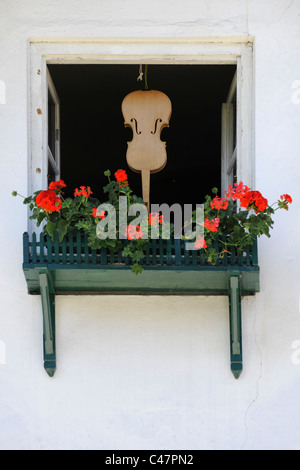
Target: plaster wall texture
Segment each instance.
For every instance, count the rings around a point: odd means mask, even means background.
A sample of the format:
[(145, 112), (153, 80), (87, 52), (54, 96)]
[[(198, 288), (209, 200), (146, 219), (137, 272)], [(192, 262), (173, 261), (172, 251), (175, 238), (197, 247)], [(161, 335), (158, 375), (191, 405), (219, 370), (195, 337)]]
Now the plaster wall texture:
[[(300, 406), (299, 397), (300, 375), (300, 283), (298, 237), (299, 232), (300, 170), (300, 105), (296, 87), (300, 77), (300, 0), (165, 1), (78, 0), (0, 0), (0, 140), (1, 185), (0, 278), (0, 449), (300, 449)], [(42, 323), (40, 298), (28, 296), (21, 267), (22, 253), (21, 235), (27, 227), (27, 213), (21, 203), (10, 196), (12, 189), (27, 195), (28, 155), (28, 37), (221, 37), (254, 35), (256, 187), (272, 201), (285, 192), (291, 193), (294, 201), (289, 213), (277, 212), (272, 239), (260, 239), (261, 292), (254, 297), (243, 299), (244, 371), (238, 382), (233, 378), (229, 366), (228, 301), (226, 297), (115, 297), (57, 297), (57, 343), (58, 369), (54, 379), (49, 379), (42, 367)]]

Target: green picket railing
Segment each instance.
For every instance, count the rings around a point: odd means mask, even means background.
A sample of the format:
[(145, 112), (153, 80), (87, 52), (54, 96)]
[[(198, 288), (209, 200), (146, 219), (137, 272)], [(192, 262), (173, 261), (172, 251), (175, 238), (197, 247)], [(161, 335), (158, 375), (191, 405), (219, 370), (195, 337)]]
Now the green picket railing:
[[(87, 236), (81, 233), (74, 235), (67, 235), (62, 242), (59, 242), (57, 232), (53, 240), (47, 235), (41, 234), (37, 236), (34, 232), (31, 239), (26, 232), (23, 237), (24, 259), (23, 268), (29, 268), (47, 266), (54, 268), (70, 268), (75, 267), (79, 269), (92, 268), (119, 269), (123, 267), (129, 268), (131, 263), (129, 258), (123, 256), (122, 252), (127, 240), (122, 240), (122, 247), (116, 251), (104, 247), (98, 250), (93, 250), (89, 247)], [(186, 250), (186, 241), (178, 239), (153, 239), (146, 245), (145, 258), (139, 262), (146, 270), (147, 267), (166, 268), (174, 267), (180, 269), (195, 267), (209, 267), (214, 269), (218, 267), (229, 267), (254, 268), (258, 266), (257, 241), (253, 242), (242, 255), (238, 256), (234, 248), (228, 253), (224, 253), (214, 266), (207, 262), (199, 250)], [(215, 245), (215, 249), (220, 252), (223, 250), (224, 244)]]

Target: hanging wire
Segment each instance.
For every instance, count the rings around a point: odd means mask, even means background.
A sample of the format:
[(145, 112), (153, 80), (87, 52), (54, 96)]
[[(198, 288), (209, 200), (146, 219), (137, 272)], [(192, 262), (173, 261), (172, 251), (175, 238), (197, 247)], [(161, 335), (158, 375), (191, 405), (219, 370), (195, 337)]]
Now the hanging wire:
[(143, 74), (144, 76), (143, 69), (143, 65), (140, 65), (139, 68), (139, 77), (138, 75), (137, 81), (142, 81), (143, 79)]
[(143, 72), (143, 65), (140, 65), (139, 68), (139, 75), (137, 79), (137, 81), (143, 81), (143, 76), (145, 80), (145, 90), (148, 90), (148, 66), (146, 63), (145, 68), (145, 72)]

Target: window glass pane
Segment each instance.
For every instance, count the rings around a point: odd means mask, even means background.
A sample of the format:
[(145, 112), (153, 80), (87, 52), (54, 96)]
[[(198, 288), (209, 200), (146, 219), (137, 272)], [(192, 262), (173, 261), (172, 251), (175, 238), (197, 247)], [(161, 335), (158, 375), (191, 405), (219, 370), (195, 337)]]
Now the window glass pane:
[(234, 140), (233, 145), (234, 143), (234, 148), (235, 148), (237, 144), (237, 141), (236, 136), (237, 138), (236, 131), (236, 122), (237, 118), (236, 101), (237, 93), (235, 92), (234, 94), (232, 104), (233, 102), (233, 108), (234, 112), (233, 117), (233, 121), (234, 135), (233, 133)]
[(52, 96), (49, 90), (48, 91), (48, 145), (54, 158), (56, 158), (55, 151), (55, 135), (56, 131), (55, 126), (55, 104), (53, 100)]
[(56, 176), (55, 172), (52, 167), (52, 166), (49, 161), (48, 164), (48, 171), (47, 175), (48, 179), (48, 186), (50, 183), (51, 182), (56, 180)]
[(233, 179), (232, 184), (236, 182), (237, 182), (237, 163), (235, 162), (233, 169)]

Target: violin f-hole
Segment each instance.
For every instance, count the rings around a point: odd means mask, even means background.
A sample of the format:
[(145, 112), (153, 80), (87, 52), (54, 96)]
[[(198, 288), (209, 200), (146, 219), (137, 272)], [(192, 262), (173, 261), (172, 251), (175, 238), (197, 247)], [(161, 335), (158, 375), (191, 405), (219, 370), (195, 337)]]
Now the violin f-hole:
[(152, 132), (150, 133), (154, 135), (155, 133), (156, 135), (157, 129), (158, 122), (162, 122), (162, 119), (158, 118), (157, 120), (156, 118), (155, 127), (154, 131), (150, 131)]
[(137, 121), (134, 117), (133, 119), (132, 117), (131, 122), (134, 122), (135, 124), (135, 129), (137, 134), (140, 135), (141, 133), (141, 131), (138, 131), (138, 126)]

